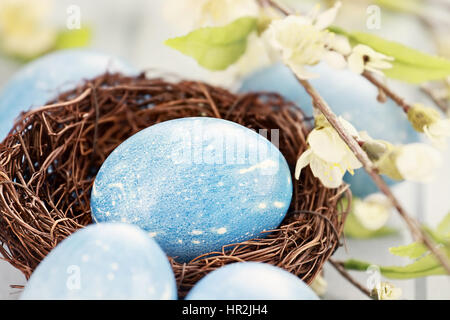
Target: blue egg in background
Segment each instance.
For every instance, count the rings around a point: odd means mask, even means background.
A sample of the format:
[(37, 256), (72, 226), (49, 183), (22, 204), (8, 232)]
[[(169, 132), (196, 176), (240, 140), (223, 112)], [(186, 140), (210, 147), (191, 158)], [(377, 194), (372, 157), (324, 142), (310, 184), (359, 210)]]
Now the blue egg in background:
[(75, 300), (82, 299), (133, 299), (172, 300), (177, 299), (177, 291), (175, 279), (171, 266), (165, 254), (154, 240), (136, 226), (114, 223), (116, 224), (93, 224), (74, 233), (57, 245), (38, 266), (31, 276), (20, 298), (24, 300), (35, 299)]
[(91, 198), (91, 206), (94, 222), (123, 222), (136, 224), (148, 232), (170, 257), (178, 257), (177, 261), (186, 262), (202, 254), (221, 250), (222, 246), (264, 236), (261, 232), (278, 227), (288, 210), (292, 195), (291, 173), (285, 159), (276, 146), (259, 134), (234, 122), (212, 118), (197, 118), (193, 117), (167, 121), (152, 126), (132, 136), (113, 151), (103, 164), (95, 180)]
[(85, 49), (71, 49), (59, 51), (46, 55), (27, 64), (12, 77), (1, 90), (0, 97), (0, 141), (4, 139), (13, 126), (15, 119), (19, 116), (20, 112), (44, 105), (51, 100), (56, 98), (60, 93), (74, 88), (84, 80), (90, 79), (100, 75), (106, 72), (118, 72), (129, 75), (137, 74), (136, 70), (126, 62), (116, 57), (107, 54)]
[[(328, 103), (334, 112), (351, 122), (358, 131), (367, 131), (372, 138), (386, 140), (394, 144), (409, 143), (419, 140), (419, 136), (409, 123), (405, 114), (392, 100), (388, 99), (386, 103), (377, 102), (378, 89), (364, 78), (348, 70), (336, 70), (323, 63), (309, 69), (321, 77), (309, 80), (313, 86)], [(272, 66), (259, 70), (247, 77), (242, 83), (241, 92), (260, 91), (278, 92), (286, 99), (295, 103), (309, 116), (313, 116), (313, 108), (311, 99), (287, 66), (277, 64)], [(354, 196), (363, 197), (379, 190), (364, 170), (355, 170), (355, 175), (347, 174), (344, 180), (350, 184)], [(389, 185), (394, 185), (396, 181), (383, 177)]]
[(191, 290), (186, 297), (186, 300), (320, 300), (312, 289), (296, 276), (283, 269), (274, 266), (269, 264), (254, 262), (241, 262), (227, 265), (217, 269), (207, 275), (198, 282)]

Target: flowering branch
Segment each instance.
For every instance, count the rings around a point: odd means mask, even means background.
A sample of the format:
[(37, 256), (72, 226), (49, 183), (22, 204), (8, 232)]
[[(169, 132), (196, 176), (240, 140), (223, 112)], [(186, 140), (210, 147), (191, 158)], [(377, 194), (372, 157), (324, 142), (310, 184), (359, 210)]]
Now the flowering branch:
[[(388, 186), (377, 172), (376, 168), (358, 142), (346, 129), (339, 120), (327, 103), (311, 85), (308, 81), (300, 78), (293, 72), (299, 82), (311, 97), (313, 104), (325, 117), (360, 162), (365, 170), (380, 190), (391, 202), (407, 225), (414, 239), (423, 243), (436, 257), (449, 275), (450, 273), (450, 264), (447, 259), (436, 247), (430, 238), (423, 231), (416, 220), (409, 215), (396, 198)], [(407, 112), (411, 107), (401, 98), (366, 71), (362, 74), (373, 83)], [(289, 10), (282, 8), (272, 0), (267, 0), (268, 4), (287, 15), (291, 14)]]
[(297, 77), (297, 79), (311, 97), (316, 108), (321, 111), (324, 116), (337, 132), (342, 139), (348, 146), (363, 166), (363, 167), (372, 179), (379, 189), (391, 202), (407, 225), (414, 239), (423, 243), (435, 256), (449, 274), (450, 274), (450, 265), (446, 258), (436, 247), (432, 241), (419, 226), (416, 220), (409, 215), (396, 198), (388, 186), (376, 171), (375, 167), (372, 162), (356, 140), (350, 135), (342, 125), (337, 117), (333, 112), (326, 102), (312, 86), (307, 80), (302, 80)]

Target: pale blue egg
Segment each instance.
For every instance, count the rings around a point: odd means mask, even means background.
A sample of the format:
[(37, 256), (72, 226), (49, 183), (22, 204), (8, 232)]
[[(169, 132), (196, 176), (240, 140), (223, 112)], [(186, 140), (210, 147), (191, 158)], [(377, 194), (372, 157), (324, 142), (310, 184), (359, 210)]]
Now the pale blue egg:
[[(390, 99), (385, 103), (378, 102), (376, 98), (378, 94), (377, 88), (359, 75), (355, 74), (348, 70), (338, 70), (334, 69), (323, 63), (309, 69), (313, 72), (320, 74), (319, 78), (310, 80), (311, 83), (330, 105), (334, 112), (348, 120), (360, 131), (366, 130), (373, 138), (386, 140), (394, 144), (416, 142), (420, 138), (408, 121), (404, 112)], [(240, 92), (259, 91), (266, 91), (277, 92), (287, 99), (297, 104), (308, 116), (312, 116), (313, 110), (311, 99), (289, 69), (285, 66), (278, 64), (255, 72), (244, 80)], [(353, 177), (349, 174), (344, 178), (350, 184), (354, 195), (364, 197), (378, 190), (368, 175), (362, 169), (357, 171)], [(396, 181), (385, 179), (388, 184), (392, 185)]]
[(138, 227), (127, 224), (113, 224), (106, 223), (91, 225), (74, 233), (54, 248), (38, 266), (30, 278), (20, 299), (63, 299), (133, 299), (172, 300), (177, 298), (177, 292), (175, 278), (168, 259), (157, 243)]
[(138, 72), (127, 63), (120, 59), (106, 54), (84, 49), (72, 49), (59, 51), (46, 55), (26, 65), (13, 76), (2, 89), (0, 96), (0, 140), (3, 140), (12, 128), (14, 121), (20, 112), (28, 110), (34, 107), (38, 107), (57, 97), (59, 93), (74, 88), (84, 80), (91, 79), (108, 71), (113, 72), (119, 72), (131, 75)]
[(133, 223), (144, 229), (158, 242), (168, 255), (186, 261), (208, 252), (221, 250), (222, 246), (262, 236), (261, 231), (275, 229), (282, 221), (289, 207), (292, 195), (292, 184), (290, 171), (286, 161), (276, 146), (259, 134), (234, 122), (212, 118), (183, 118), (154, 125), (136, 134), (117, 147), (103, 164), (96, 178), (91, 197), (91, 207), (94, 220), (98, 222), (122, 222)]
[(224, 266), (210, 273), (200, 280), (191, 290), (187, 295), (186, 300), (319, 300), (318, 296), (314, 293), (312, 289), (296, 276), (283, 269), (265, 263), (249, 262), (241, 262)]

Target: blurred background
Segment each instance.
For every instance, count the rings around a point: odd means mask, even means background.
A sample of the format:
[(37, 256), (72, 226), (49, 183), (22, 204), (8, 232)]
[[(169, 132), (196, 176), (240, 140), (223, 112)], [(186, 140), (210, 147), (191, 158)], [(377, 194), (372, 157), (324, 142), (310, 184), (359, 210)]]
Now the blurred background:
[[(200, 68), (193, 60), (167, 47), (163, 43), (166, 39), (189, 32), (181, 26), (168, 22), (164, 8), (165, 0), (92, 0), (31, 0), (40, 3), (40, 14), (46, 17), (42, 32), (31, 38), (36, 42), (26, 45), (1, 41), (2, 53), (0, 57), (0, 89), (24, 63), (52, 47), (51, 42), (55, 38), (54, 32), (64, 31), (70, 17), (79, 10), (82, 31), (74, 36), (62, 37), (60, 47), (81, 45), (123, 58), (139, 69), (146, 70), (151, 74), (176, 74), (179, 78), (199, 79), (232, 88), (236, 87), (235, 79), (225, 72), (213, 73)], [(383, 1), (345, 0), (335, 25), (348, 29), (375, 33), (391, 40), (397, 41), (428, 53), (437, 53), (450, 57), (450, 0), (410, 1)], [(433, 227), (450, 211), (450, 166), (444, 166), (433, 183), (425, 185), (402, 183), (393, 188), (407, 210), (422, 222)], [(362, 240), (347, 239), (344, 247), (336, 253), (336, 258), (343, 260), (352, 257), (382, 265), (404, 264), (405, 260), (391, 255), (388, 251), (389, 247), (411, 243), (408, 231), (394, 213), (388, 224), (403, 230), (396, 235), (382, 238)], [(403, 299), (450, 299), (450, 277), (439, 276), (413, 280), (391, 281), (403, 290)], [(325, 299), (368, 299), (340, 276), (330, 265), (325, 266), (325, 278), (329, 284)], [(18, 299), (17, 289), (11, 289), (10, 285), (24, 285), (26, 280), (19, 272), (4, 262), (0, 260), (0, 299)], [(410, 101), (431, 102), (415, 87), (389, 80), (390, 84)], [(366, 25), (368, 6), (375, 3), (381, 7), (381, 24), (379, 29), (368, 30)], [(326, 8), (334, 1), (285, 0), (279, 2), (306, 12), (319, 2)], [(0, 27), (7, 17), (1, 15), (2, 5), (10, 1), (27, 2), (23, 0), (0, 0)], [(351, 273), (364, 284), (369, 275), (364, 273)], [(445, 154), (446, 163), (450, 163), (450, 151)]]

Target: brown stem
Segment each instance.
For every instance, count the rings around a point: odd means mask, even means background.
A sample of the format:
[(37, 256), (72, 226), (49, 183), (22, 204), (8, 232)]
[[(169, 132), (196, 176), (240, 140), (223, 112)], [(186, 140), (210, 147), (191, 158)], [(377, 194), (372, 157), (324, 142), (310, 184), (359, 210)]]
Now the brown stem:
[(450, 275), (450, 265), (446, 258), (436, 247), (428, 236), (423, 231), (415, 219), (411, 217), (401, 205), (388, 186), (376, 171), (376, 170), (372, 162), (356, 140), (346, 130), (342, 125), (337, 117), (333, 112), (326, 102), (312, 86), (307, 80), (297, 79), (302, 85), (313, 100), (313, 105), (322, 112), (325, 117), (338, 133), (343, 140), (349, 147), (356, 157), (361, 163), (366, 171), (380, 190), (390, 201), (397, 210), (400, 215), (406, 223), (415, 240), (423, 242), (428, 249), (433, 253), (445, 269)]
[(373, 84), (381, 91), (387, 96), (390, 98), (407, 113), (408, 111), (411, 107), (405, 100), (405, 99), (399, 96), (382, 82), (376, 78), (373, 74), (367, 71), (365, 71), (362, 75)]
[(333, 267), (347, 280), (364, 294), (370, 298), (373, 299), (370, 292), (362, 285), (357, 281), (349, 274), (341, 263), (337, 262), (330, 258), (329, 260), (328, 260)]
[[(380, 176), (377, 171), (372, 162), (356, 140), (347, 131), (342, 125), (327, 103), (311, 85), (307, 80), (303, 80), (296, 77), (313, 100), (313, 105), (322, 112), (322, 113), (355, 155), (379, 189), (391, 202), (407, 225), (414, 239), (423, 243), (436, 257), (449, 275), (450, 273), (450, 264), (447, 259), (436, 247), (432, 241), (421, 228), (416, 220), (409, 215), (396, 198), (388, 186)], [(364, 72), (363, 76), (373, 83), (407, 112), (410, 107), (404, 100), (368, 72)], [(282, 8), (273, 1), (267, 0), (268, 4), (281, 11), (286, 15), (291, 15), (289, 10)]]
[(271, 0), (266, 0), (267, 4), (270, 6), (271, 6), (279, 11), (285, 15), (289, 15), (293, 13), (291, 13), (285, 8), (284, 8), (275, 1)]

